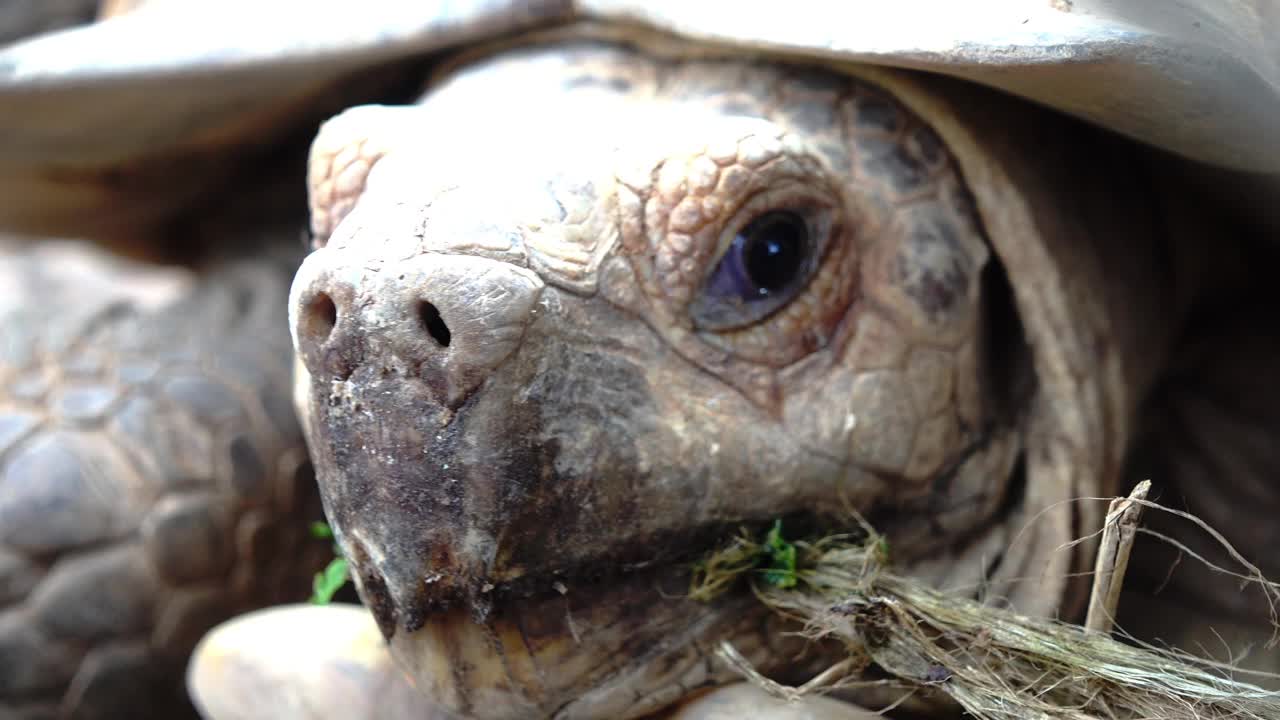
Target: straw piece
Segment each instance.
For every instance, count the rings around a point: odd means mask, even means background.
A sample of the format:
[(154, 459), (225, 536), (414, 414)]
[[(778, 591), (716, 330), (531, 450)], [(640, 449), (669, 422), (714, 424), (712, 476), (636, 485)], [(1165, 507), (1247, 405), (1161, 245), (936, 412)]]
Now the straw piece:
[[(1199, 720), (1210, 718), (1261, 720), (1280, 718), (1280, 694), (1233, 678), (1238, 668), (1174, 651), (1119, 642), (1108, 632), (1125, 566), (1122, 549), (1137, 529), (1136, 506), (1160, 507), (1141, 498), (1148, 488), (1142, 487), (1114, 506), (1107, 519), (1114, 538), (1103, 545), (1110, 558), (1098, 563), (1106, 576), (1095, 593), (1098, 622), (1095, 630), (1046, 618), (1024, 616), (964, 595), (942, 592), (915, 579), (892, 574), (887, 542), (873, 531), (806, 541), (785, 541), (778, 526), (761, 540), (744, 532), (696, 567), (690, 594), (708, 600), (745, 580), (759, 600), (783, 616), (801, 622), (808, 637), (842, 641), (848, 654), (808, 687), (790, 688), (760, 675), (729, 647), (719, 648), (720, 659), (776, 696), (791, 697), (869, 683), (859, 671), (875, 665), (905, 691), (943, 692), (978, 720)], [(1275, 585), (1257, 576), (1250, 565), (1245, 576), (1267, 593), (1276, 593)]]
[(1142, 502), (1147, 498), (1151, 485), (1150, 480), (1144, 480), (1137, 485), (1127, 498), (1117, 498), (1111, 501), (1105, 521), (1103, 535), (1097, 552), (1093, 584), (1085, 624), (1086, 629), (1105, 634), (1110, 634), (1114, 624), (1123, 582), (1143, 508)]

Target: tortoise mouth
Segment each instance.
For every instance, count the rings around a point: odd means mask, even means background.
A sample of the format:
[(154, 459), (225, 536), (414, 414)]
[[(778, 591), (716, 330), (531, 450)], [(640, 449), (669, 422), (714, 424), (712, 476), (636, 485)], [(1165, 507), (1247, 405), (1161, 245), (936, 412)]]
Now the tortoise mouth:
[(732, 672), (714, 659), (714, 649), (720, 640), (731, 639), (768, 672), (779, 657), (796, 658), (790, 635), (772, 628), (780, 621), (748, 593), (732, 591), (706, 602), (688, 598), (689, 566), (672, 556), (669, 561), (619, 569), (590, 565), (574, 573), (540, 573), (492, 587), (469, 606), (439, 607), (421, 617), (413, 630), (397, 632), (390, 640), (392, 652), (432, 702), (451, 712), (476, 718), (571, 717), (637, 717), (655, 712), (696, 688), (724, 683)]
[[(597, 556), (564, 565), (553, 564), (530, 571), (509, 568), (497, 573), (490, 573), (463, 583), (451, 582), (440, 573), (426, 573), (418, 578), (420, 591), (411, 603), (397, 602), (369, 551), (358, 539), (350, 543), (349, 559), (361, 598), (374, 615), (385, 638), (391, 640), (400, 628), (412, 634), (443, 617), (466, 616), (480, 625), (505, 619), (516, 608), (542, 607), (573, 595), (573, 599), (586, 603), (597, 597), (614, 596), (622, 586), (642, 595), (653, 592), (665, 600), (696, 602), (688, 599), (697, 564), (738, 531), (760, 538), (778, 517), (734, 522), (709, 523), (699, 527), (671, 532), (634, 543), (629, 550), (610, 549)], [(803, 534), (827, 525), (811, 513), (793, 513), (781, 519), (790, 532)], [(736, 594), (740, 588), (729, 588), (725, 595)]]
[[(780, 682), (799, 684), (809, 679), (821, 663), (828, 663), (841, 648), (805, 641), (788, 620), (759, 602), (743, 581), (708, 601), (689, 596), (692, 565), (742, 526), (754, 537), (762, 537), (772, 520), (712, 525), (667, 538), (662, 550), (646, 561), (598, 559), (562, 569), (533, 573), (492, 585), (462, 602), (440, 602), (388, 638), (393, 654), (433, 703), (461, 716), (499, 719), (523, 717), (641, 717), (656, 712), (698, 688), (722, 684), (737, 677), (736, 672), (716, 656), (717, 646), (727, 640), (763, 674)], [(783, 517), (790, 538), (831, 530), (831, 520), (807, 512)], [(371, 606), (379, 601), (365, 579), (362, 594)]]
[[(325, 508), (340, 546), (356, 574), (360, 592), (388, 639), (423, 628), (434, 616), (460, 611), (481, 620), (502, 607), (555, 597), (563, 591), (625, 584), (650, 572), (687, 579), (688, 565), (743, 524), (772, 522), (776, 515), (806, 504), (795, 497), (787, 508), (756, 501), (735, 507), (737, 496), (721, 491), (713, 482), (751, 492), (756, 480), (750, 469), (708, 470), (696, 458), (660, 453), (675, 440), (660, 434), (638, 440), (636, 426), (656, 425), (651, 413), (642, 420), (590, 418), (591, 409), (573, 405), (582, 394), (547, 391), (547, 398), (527, 399), (532, 375), (544, 383), (552, 372), (539, 366), (492, 375), (484, 388), (454, 410), (437, 403), (421, 382), (366, 362), (344, 380), (309, 381), (308, 433)], [(571, 377), (591, 376), (587, 369), (569, 368)], [(627, 381), (610, 377), (613, 389)], [(639, 442), (650, 442), (655, 448), (637, 449)], [(726, 495), (707, 503), (712, 491)], [(679, 596), (688, 588), (665, 588)], [(584, 426), (596, 435), (584, 441)]]

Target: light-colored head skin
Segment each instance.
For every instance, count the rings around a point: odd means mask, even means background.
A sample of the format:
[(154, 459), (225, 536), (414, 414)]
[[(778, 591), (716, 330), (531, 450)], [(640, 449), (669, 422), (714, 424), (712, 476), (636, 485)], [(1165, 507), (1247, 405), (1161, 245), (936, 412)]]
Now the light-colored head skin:
[[(330, 122), (316, 142), (311, 168), (313, 220), (319, 246), (297, 274), (290, 311), (300, 361), (297, 394), (330, 518), (361, 590), (396, 652), (432, 700), (478, 717), (637, 716), (729, 673), (709, 653), (714, 640), (730, 637), (764, 668), (802, 670), (736, 597), (711, 606), (680, 599), (681, 565), (729, 528), (785, 516), (830, 519), (856, 507), (890, 535), (896, 561), (942, 584), (979, 586), (985, 576), (1029, 612), (1052, 612), (1073, 561), (1053, 548), (1073, 531), (1069, 507), (1046, 514), (1038, 535), (1006, 549), (1014, 520), (1039, 513), (1089, 482), (1113, 483), (1120, 457), (1105, 439), (1080, 449), (1077, 413), (1113, 414), (1093, 405), (1100, 384), (1130, 381), (1115, 355), (1087, 356), (1087, 375), (1037, 366), (1051, 392), (1031, 388), (1033, 364), (1014, 307), (1035, 321), (1032, 340), (1058, 357), (1075, 357), (1074, 317), (1052, 328), (1053, 303), (1006, 284), (990, 248), (1002, 242), (1015, 263), (1039, 264), (1042, 197), (1018, 194), (997, 162), (963, 167), (947, 145), (960, 141), (974, 158), (986, 150), (918, 86), (883, 73), (861, 80), (841, 73), (738, 60), (670, 61), (623, 49), (582, 45), (516, 52), (466, 68), (412, 109), (358, 108)], [(714, 279), (744, 227), (774, 211), (792, 213), (806, 230), (811, 258), (769, 299), (738, 305), (712, 302)], [(883, 87), (884, 83), (942, 111), (937, 131)], [(1035, 409), (1062, 396), (1075, 399), (1034, 416), (1034, 452), (1018, 470)], [(1061, 442), (1073, 447), (1078, 468), (1054, 464)], [(1065, 282), (1097, 286), (1095, 267)], [(1043, 570), (1029, 589), (1006, 581)]]

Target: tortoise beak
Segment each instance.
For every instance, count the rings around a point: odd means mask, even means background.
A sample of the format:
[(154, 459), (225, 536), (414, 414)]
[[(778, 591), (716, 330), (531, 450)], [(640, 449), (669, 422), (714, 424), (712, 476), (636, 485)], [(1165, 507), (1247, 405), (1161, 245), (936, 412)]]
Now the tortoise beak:
[(477, 397), (476, 391), (518, 346), (543, 285), (532, 273), (502, 262), (480, 257), (426, 253), (358, 275), (346, 271), (337, 253), (324, 248), (310, 255), (295, 280), (291, 309), (296, 347), (310, 377), (310, 440), (325, 504), (342, 550), (351, 563), (358, 584), (388, 639), (401, 625), (410, 632), (421, 627), (428, 612), (464, 602), (475, 606), (491, 576), (502, 519), (503, 490), (533, 484), (546, 465), (534, 448), (499, 440), (531, 436), (518, 410)]

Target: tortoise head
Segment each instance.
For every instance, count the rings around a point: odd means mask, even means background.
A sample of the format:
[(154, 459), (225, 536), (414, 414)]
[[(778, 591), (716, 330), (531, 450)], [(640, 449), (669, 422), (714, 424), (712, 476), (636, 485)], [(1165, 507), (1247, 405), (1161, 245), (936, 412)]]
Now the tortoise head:
[(511, 53), (460, 72), (413, 108), (357, 108), (329, 122), (312, 149), (311, 188), (317, 247), (296, 276), (290, 308), (299, 368), (296, 391), (330, 519), (361, 593), (397, 653), (436, 702), (482, 717), (643, 713), (725, 673), (707, 655), (716, 638), (730, 638), (765, 668), (788, 659), (743, 597), (702, 604), (683, 598), (686, 562), (729, 529), (782, 517), (844, 518), (850, 506), (875, 515), (905, 560), (962, 545), (999, 512), (1020, 450), (1007, 378), (1003, 298), (980, 221), (956, 162), (930, 126), (876, 85), (837, 73), (727, 60), (668, 62), (625, 50), (583, 46)]

